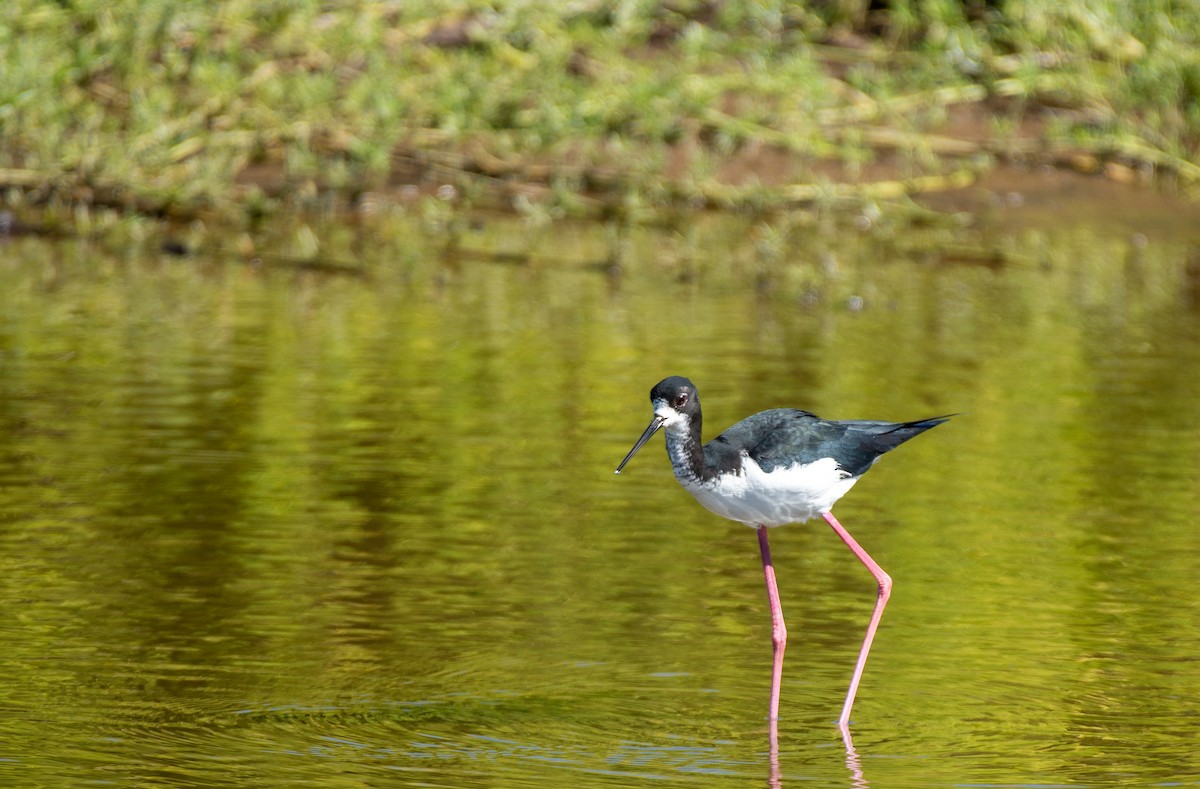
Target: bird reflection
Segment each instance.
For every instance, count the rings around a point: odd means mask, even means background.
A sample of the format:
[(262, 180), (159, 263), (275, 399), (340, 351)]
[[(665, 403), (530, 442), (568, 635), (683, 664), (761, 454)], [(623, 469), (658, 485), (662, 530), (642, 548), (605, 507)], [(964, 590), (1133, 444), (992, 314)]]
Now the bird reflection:
[(850, 786), (854, 789), (869, 789), (869, 783), (865, 778), (860, 758), (854, 746), (849, 728), (846, 724), (838, 724), (846, 754), (846, 766), (850, 773)]
[[(848, 726), (844, 724), (838, 724), (838, 729), (840, 733), (845, 750), (845, 764), (850, 775), (849, 788), (854, 789), (869, 789), (870, 785), (864, 774), (860, 757), (853, 743), (851, 734)], [(769, 772), (768, 785), (769, 789), (782, 789), (782, 776), (779, 757), (778, 722), (775, 718), (769, 721)]]
[(778, 720), (772, 717), (769, 722), (769, 778), (768, 783), (769, 789), (779, 789), (782, 785), (779, 758), (778, 735)]

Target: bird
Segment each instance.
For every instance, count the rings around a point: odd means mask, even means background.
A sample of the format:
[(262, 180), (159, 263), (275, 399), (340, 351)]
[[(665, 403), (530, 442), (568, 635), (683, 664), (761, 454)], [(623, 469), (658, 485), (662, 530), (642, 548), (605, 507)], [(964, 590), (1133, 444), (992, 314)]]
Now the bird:
[(614, 472), (619, 475), (632, 458), (659, 430), (664, 430), (666, 447), (677, 481), (705, 507), (719, 516), (753, 527), (757, 533), (772, 620), (773, 667), (768, 719), (774, 723), (778, 717), (783, 658), (788, 638), (766, 531), (770, 528), (822, 517), (872, 575), (878, 586), (876, 601), (837, 724), (844, 729), (850, 724), (850, 714), (871, 646), (892, 589), (892, 579), (836, 519), (830, 510), (884, 453), (951, 418), (953, 414), (906, 422), (866, 420), (829, 421), (799, 408), (779, 408), (762, 411), (737, 422), (705, 445), (702, 441), (702, 410), (696, 385), (683, 376), (669, 376), (658, 383), (649, 391), (654, 417)]

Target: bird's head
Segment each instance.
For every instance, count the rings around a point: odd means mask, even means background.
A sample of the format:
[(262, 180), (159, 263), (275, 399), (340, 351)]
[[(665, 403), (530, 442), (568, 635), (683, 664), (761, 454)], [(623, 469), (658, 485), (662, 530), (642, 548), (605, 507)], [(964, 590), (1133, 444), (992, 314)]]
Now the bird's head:
[(699, 427), (701, 415), (699, 397), (695, 386), (689, 379), (679, 376), (672, 376), (662, 380), (651, 389), (650, 398), (654, 411), (654, 416), (641, 436), (616, 469), (618, 474), (643, 445), (660, 429), (666, 428), (671, 433), (694, 431)]

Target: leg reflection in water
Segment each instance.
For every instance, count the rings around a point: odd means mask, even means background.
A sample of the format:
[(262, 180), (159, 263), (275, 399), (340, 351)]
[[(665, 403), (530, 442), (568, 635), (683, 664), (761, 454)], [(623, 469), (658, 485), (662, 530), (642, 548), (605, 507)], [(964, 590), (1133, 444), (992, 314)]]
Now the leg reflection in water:
[[(845, 750), (845, 765), (850, 774), (849, 786), (853, 789), (869, 789), (870, 785), (864, 775), (860, 758), (853, 743), (849, 727), (840, 723), (838, 727)], [(769, 789), (782, 789), (782, 776), (779, 755), (778, 721), (772, 718), (769, 722), (769, 774), (768, 785)]]
[(845, 762), (851, 776), (850, 786), (854, 789), (868, 789), (869, 784), (864, 775), (861, 761), (853, 744), (849, 728), (846, 724), (839, 724), (839, 729), (845, 749), (846, 758)]

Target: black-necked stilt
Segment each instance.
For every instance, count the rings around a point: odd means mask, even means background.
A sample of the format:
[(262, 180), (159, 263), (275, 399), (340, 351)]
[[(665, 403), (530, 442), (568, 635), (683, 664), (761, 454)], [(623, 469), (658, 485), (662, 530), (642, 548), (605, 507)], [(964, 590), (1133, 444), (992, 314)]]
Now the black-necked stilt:
[(632, 457), (659, 429), (666, 429), (666, 447), (677, 479), (702, 505), (720, 516), (749, 525), (757, 531), (773, 624), (774, 661), (769, 719), (777, 720), (786, 631), (767, 538), (767, 528), (822, 516), (879, 583), (877, 598), (838, 722), (846, 727), (873, 638), (892, 588), (892, 580), (831, 514), (831, 508), (884, 453), (948, 419), (952, 415), (899, 423), (860, 420), (840, 421), (825, 420), (799, 409), (774, 409), (757, 413), (733, 425), (708, 444), (701, 444), (702, 415), (697, 389), (689, 379), (673, 375), (657, 383), (649, 394), (655, 412), (652, 421), (615, 471), (619, 474)]

